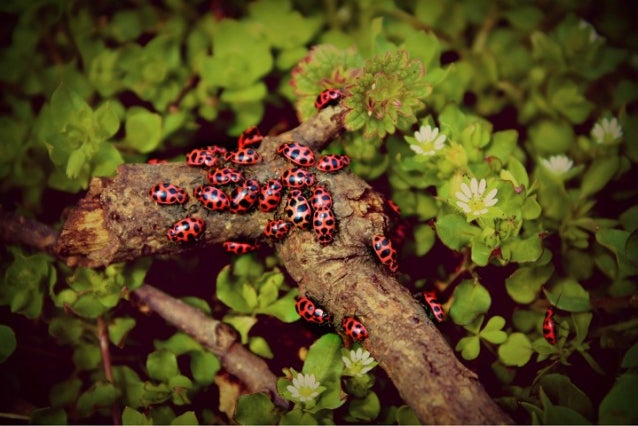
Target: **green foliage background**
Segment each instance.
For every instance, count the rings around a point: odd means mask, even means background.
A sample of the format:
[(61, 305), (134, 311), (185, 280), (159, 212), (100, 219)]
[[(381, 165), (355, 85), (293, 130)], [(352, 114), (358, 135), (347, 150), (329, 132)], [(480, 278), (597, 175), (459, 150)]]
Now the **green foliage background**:
[[(261, 129), (288, 128), (313, 115), (315, 95), (329, 86), (345, 90), (347, 133), (328, 148), (352, 157), (351, 169), (389, 195), (400, 206), (411, 231), (401, 250), (401, 281), (412, 290), (437, 288), (450, 318), (441, 328), (461, 357), (474, 368), (510, 414), (523, 423), (637, 423), (638, 358), (636, 305), (638, 261), (637, 143), (638, 41), (624, 2), (562, 1), (306, 1), (268, 0), (244, 2), (188, 1), (91, 2), (44, 0), (1, 3), (2, 28), (0, 124), (0, 187), (4, 208), (59, 226), (62, 209), (77, 201), (92, 177), (112, 175), (119, 164), (159, 157), (181, 162), (185, 150), (214, 143), (230, 146), (244, 128), (257, 124)], [(48, 256), (19, 246), (2, 248), (0, 355), (3, 392), (14, 397), (1, 411), (7, 418), (42, 423), (108, 421), (112, 402), (122, 404), (124, 423), (168, 423), (227, 422), (232, 414), (197, 402), (210, 396), (219, 361), (186, 335), (160, 333), (150, 347), (141, 347), (139, 329), (146, 325), (123, 295), (156, 276), (153, 268), (169, 268), (176, 283), (197, 270), (200, 258), (113, 265), (103, 270), (69, 269)], [(282, 357), (275, 338), (255, 332), (264, 321), (294, 322), (295, 285), (285, 281), (276, 259), (247, 255), (218, 266), (214, 297), (194, 286), (185, 289), (185, 300), (233, 325), (253, 352), (289, 368), (280, 385), (283, 395), (297, 371), (315, 375), (324, 389), (314, 404), (298, 402), (286, 413), (259, 394), (240, 398), (235, 418), (243, 423), (414, 422), (410, 409), (378, 397), (385, 379), (374, 371), (346, 380), (341, 350), (336, 334), (326, 333), (311, 346), (304, 363)], [(472, 178), (485, 181), (485, 194), (496, 189), (496, 203), (479, 214), (466, 213), (456, 202)], [(49, 377), (26, 377), (9, 366), (36, 346), (42, 363), (61, 364), (54, 384)], [(114, 384), (105, 380), (96, 333), (97, 320), (107, 321), (110, 341), (123, 352), (114, 362)], [(446, 143), (431, 155), (417, 154), (422, 126), (438, 129)], [(557, 306), (558, 345), (548, 345), (540, 331), (548, 305)], [(561, 171), (547, 167), (552, 156), (566, 156), (574, 163)], [(48, 396), (31, 398), (23, 383), (36, 380)], [(604, 123), (616, 123), (621, 132), (608, 131), (601, 137), (594, 129)], [(266, 417), (252, 417), (257, 403)], [(283, 324), (283, 332), (307, 328)], [(16, 401), (26, 402), (27, 410), (18, 412)]]

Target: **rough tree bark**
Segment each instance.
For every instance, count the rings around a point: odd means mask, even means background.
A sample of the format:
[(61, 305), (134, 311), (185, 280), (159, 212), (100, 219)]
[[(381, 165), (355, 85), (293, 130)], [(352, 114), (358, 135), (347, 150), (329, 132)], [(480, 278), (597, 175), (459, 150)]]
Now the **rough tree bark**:
[[(369, 330), (371, 336), (362, 343), (387, 373), (406, 402), (413, 408), (421, 422), (432, 424), (505, 424), (513, 422), (487, 394), (476, 376), (461, 364), (443, 337), (408, 291), (369, 253), (373, 234), (386, 233), (389, 221), (384, 212), (382, 196), (354, 174), (345, 171), (335, 174), (322, 174), (317, 178), (332, 191), (335, 213), (339, 223), (335, 242), (326, 246), (319, 245), (310, 231), (294, 231), (275, 247), (290, 275), (298, 282), (301, 294), (312, 296), (333, 313), (337, 325), (344, 315), (357, 315)], [(186, 214), (182, 207), (159, 207), (148, 197), (148, 190), (154, 183), (167, 181), (190, 189), (205, 179), (204, 172), (181, 164), (148, 165), (144, 164), (121, 165), (115, 178), (94, 179), (85, 198), (71, 211), (56, 244), (56, 252), (71, 265), (95, 267), (148, 255), (174, 254), (235, 238), (259, 239), (270, 214), (256, 212), (246, 215), (234, 215), (193, 211), (193, 215), (203, 218), (208, 226), (205, 235), (198, 243), (186, 246), (169, 242), (165, 237), (166, 228)], [(264, 162), (246, 169), (247, 176), (263, 181), (281, 174), (289, 165), (275, 153), (280, 143), (296, 140), (315, 149), (321, 149), (343, 131), (342, 120), (344, 109), (328, 108), (295, 129), (275, 137), (266, 137), (259, 149)], [(197, 203), (192, 199), (186, 209)]]

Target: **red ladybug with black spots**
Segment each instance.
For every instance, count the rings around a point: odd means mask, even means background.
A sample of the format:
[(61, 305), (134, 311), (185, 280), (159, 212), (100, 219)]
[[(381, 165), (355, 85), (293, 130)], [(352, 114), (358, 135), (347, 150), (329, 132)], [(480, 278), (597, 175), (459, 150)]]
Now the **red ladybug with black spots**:
[(176, 185), (168, 183), (157, 183), (149, 189), (149, 194), (156, 203), (164, 205), (183, 204), (188, 201), (188, 195), (186, 191), (180, 187)]
[(286, 237), (290, 230), (292, 225), (291, 223), (285, 220), (281, 219), (270, 219), (267, 223), (264, 229), (264, 234), (265, 236), (274, 240), (280, 240)]
[(300, 317), (307, 321), (321, 325), (329, 324), (332, 320), (332, 315), (326, 312), (324, 308), (318, 305), (315, 301), (308, 297), (304, 296), (297, 296), (295, 306), (296, 310)]
[(357, 318), (350, 316), (345, 316), (342, 320), (342, 327), (347, 336), (351, 338), (354, 341), (360, 341), (365, 339), (370, 336), (367, 329)]
[(277, 152), (290, 161), (295, 164), (299, 166), (305, 167), (309, 167), (315, 164), (315, 155), (312, 149), (297, 142), (290, 143), (286, 143), (282, 144), (277, 148)]
[(342, 154), (328, 154), (321, 157), (317, 163), (316, 168), (324, 172), (329, 173), (333, 173), (338, 171), (342, 169), (350, 164), (350, 159), (348, 155)]
[(206, 225), (203, 220), (198, 218), (188, 217), (175, 222), (167, 231), (167, 237), (170, 241), (184, 243), (192, 242), (197, 240), (205, 233)]
[(251, 146), (252, 147), (258, 147), (263, 140), (263, 136), (259, 130), (256, 126), (250, 126), (242, 132), (238, 139), (238, 148), (241, 149)]
[(317, 97), (315, 101), (315, 108), (320, 111), (328, 106), (334, 105), (338, 105), (341, 100), (343, 96), (343, 92), (341, 90), (333, 88), (329, 88), (321, 92)]
[(396, 272), (398, 268), (397, 251), (393, 247), (392, 243), (388, 238), (383, 235), (373, 235), (373, 249), (381, 263), (388, 267), (391, 272)]
[(231, 213), (238, 214), (246, 213), (250, 211), (257, 201), (260, 189), (259, 182), (255, 179), (249, 179), (233, 190), (229, 197), (230, 201), (230, 205), (229, 209)]
[(199, 200), (206, 209), (213, 211), (217, 211), (221, 212), (230, 209), (230, 202), (228, 197), (224, 191), (214, 186), (207, 185), (205, 186), (199, 186), (195, 188), (193, 194), (197, 200)]
[(259, 247), (259, 245), (255, 243), (242, 242), (236, 241), (227, 241), (222, 244), (224, 248), (227, 252), (239, 255), (248, 253), (257, 250)]
[(291, 188), (303, 188), (312, 186), (315, 182), (315, 178), (313, 173), (307, 170), (298, 167), (294, 167), (285, 171), (282, 176), (282, 180), (285, 186)]
[(295, 189), (289, 193), (288, 198), (284, 212), (287, 220), (291, 222), (297, 227), (303, 230), (309, 229), (311, 225), (312, 214), (312, 210), (308, 201), (300, 190)]
[(271, 212), (277, 209), (281, 200), (284, 188), (280, 179), (270, 179), (261, 186), (259, 195), (258, 204), (260, 210), (264, 212)]

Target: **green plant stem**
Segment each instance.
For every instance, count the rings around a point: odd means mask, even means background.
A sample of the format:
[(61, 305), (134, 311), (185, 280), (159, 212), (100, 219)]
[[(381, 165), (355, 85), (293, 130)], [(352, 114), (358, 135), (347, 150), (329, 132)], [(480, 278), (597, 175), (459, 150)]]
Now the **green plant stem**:
[[(113, 383), (112, 367), (109, 346), (108, 328), (103, 317), (99, 317), (97, 320), (98, 328), (98, 336), (102, 358), (104, 374), (106, 379), (111, 383)], [(121, 411), (118, 402), (114, 402), (111, 406), (111, 411), (113, 423), (115, 425), (121, 425)]]

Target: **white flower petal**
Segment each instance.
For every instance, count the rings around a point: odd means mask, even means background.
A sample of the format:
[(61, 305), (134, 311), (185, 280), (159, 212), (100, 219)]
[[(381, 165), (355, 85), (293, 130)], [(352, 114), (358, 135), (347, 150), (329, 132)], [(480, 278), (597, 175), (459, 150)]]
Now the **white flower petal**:
[(457, 193), (455, 195), (457, 199), (465, 203), (467, 203), (470, 201), (471, 197), (462, 192), (455, 192)]
[(494, 206), (498, 201), (498, 199), (494, 198), (496, 195), (498, 191), (497, 189), (492, 189), (485, 197), (483, 200), (484, 205), (488, 207)]
[(472, 211), (467, 203), (459, 201), (457, 201), (456, 204), (458, 206), (466, 213), (470, 213)]
[(461, 190), (468, 200), (469, 201), (473, 196), (473, 192), (471, 191), (469, 186), (464, 182), (461, 185)]
[(476, 178), (472, 178), (470, 182), (470, 186), (471, 192), (470, 196), (480, 195), (478, 193), (479, 189), (479, 185), (477, 180)]

